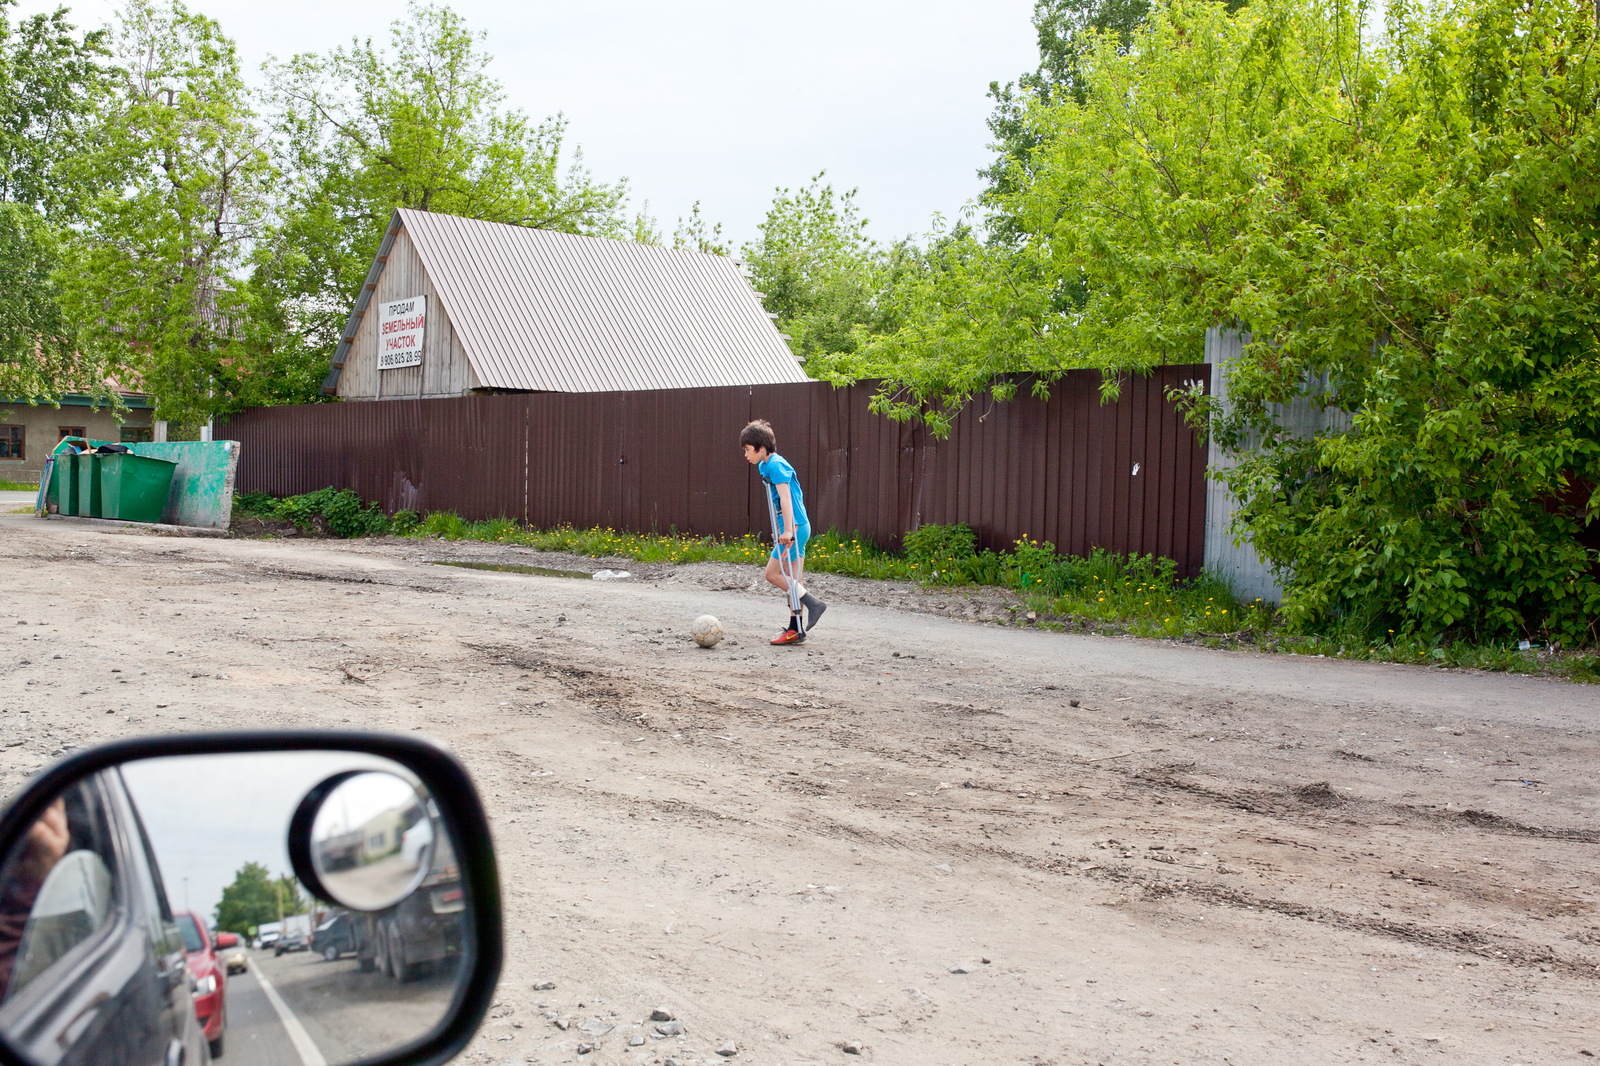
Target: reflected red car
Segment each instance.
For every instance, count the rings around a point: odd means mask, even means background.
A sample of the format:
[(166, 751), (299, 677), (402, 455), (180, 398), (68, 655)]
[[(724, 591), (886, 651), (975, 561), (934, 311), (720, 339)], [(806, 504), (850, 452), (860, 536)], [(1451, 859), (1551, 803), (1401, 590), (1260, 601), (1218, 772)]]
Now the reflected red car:
[(225, 989), (227, 973), (217, 952), (238, 946), (238, 936), (224, 932), (213, 937), (203, 917), (192, 912), (177, 912), (175, 918), (183, 938), (187, 962), (193, 982), (193, 998), (197, 1018), (209, 1043), (212, 1058), (220, 1057), (223, 1052), (223, 1032), (226, 1022)]

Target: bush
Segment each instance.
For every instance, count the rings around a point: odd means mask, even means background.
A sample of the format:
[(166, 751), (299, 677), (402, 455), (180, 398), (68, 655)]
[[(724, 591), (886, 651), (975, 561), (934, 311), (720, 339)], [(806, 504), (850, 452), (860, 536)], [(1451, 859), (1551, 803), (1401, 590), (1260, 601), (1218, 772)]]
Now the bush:
[[(353, 490), (337, 490), (330, 487), (306, 494), (280, 499), (261, 493), (247, 493), (235, 495), (234, 514), (240, 517), (254, 517), (289, 522), (302, 532), (314, 528), (318, 519), (330, 534), (343, 538), (384, 535), (391, 531), (392, 523), (375, 502), (367, 507)], [(410, 512), (400, 512), (409, 516), (414, 524), (416, 516)]]
[(937, 561), (956, 561), (972, 557), (975, 553), (976, 538), (973, 530), (963, 522), (950, 525), (928, 524), (905, 534), (903, 540), (904, 551), (908, 559), (919, 564), (930, 565)]
[(328, 532), (337, 537), (349, 538), (387, 534), (390, 529), (390, 521), (375, 502), (365, 507), (360, 498), (353, 490), (326, 488), (312, 493), (286, 498), (279, 503), (274, 517), (293, 523), (298, 528), (304, 530), (312, 527), (314, 519), (321, 517)]
[(467, 536), (468, 530), (467, 523), (453, 512), (431, 512), (422, 521), (416, 532), (421, 535), (437, 536), (443, 539), (462, 539)]
[(1056, 555), (1053, 543), (1040, 542), (1024, 537), (1015, 542), (1004, 572), (1006, 585), (1020, 589), (1039, 588), (1059, 594), (1063, 585), (1062, 578), (1066, 572), (1061, 565), (1063, 561)]
[(233, 499), (233, 512), (236, 517), (272, 517), (276, 512), (276, 508), (281, 501), (277, 497), (264, 493), (236, 493)]

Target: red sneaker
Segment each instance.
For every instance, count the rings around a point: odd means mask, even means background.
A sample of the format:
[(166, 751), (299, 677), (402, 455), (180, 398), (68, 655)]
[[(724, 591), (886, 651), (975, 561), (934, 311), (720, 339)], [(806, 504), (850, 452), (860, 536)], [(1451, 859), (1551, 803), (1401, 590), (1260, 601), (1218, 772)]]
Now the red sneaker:
[(799, 631), (794, 629), (787, 629), (768, 642), (772, 645), (789, 645), (802, 643), (805, 639), (805, 635)]

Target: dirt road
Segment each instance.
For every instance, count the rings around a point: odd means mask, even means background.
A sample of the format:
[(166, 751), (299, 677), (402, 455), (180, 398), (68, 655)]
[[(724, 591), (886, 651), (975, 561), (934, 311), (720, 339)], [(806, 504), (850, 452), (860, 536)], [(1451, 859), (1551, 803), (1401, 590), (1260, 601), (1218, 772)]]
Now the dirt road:
[[(508, 960), (499, 1003), (464, 1062), (574, 1062), (579, 1041), (598, 1045), (584, 1063), (710, 1063), (730, 1040), (740, 1063), (1548, 1063), (1599, 1055), (1600, 937), (1596, 768), (1600, 691), (1547, 680), (1241, 653), (965, 623), (950, 616), (1005, 616), (1003, 597), (961, 598), (820, 576), (812, 587), (835, 605), (806, 646), (766, 647), (782, 608), (750, 568), (704, 565), (613, 584), (429, 565), (445, 559), (577, 565), (485, 544), (185, 540), (104, 533), (0, 515), (0, 624), (11, 639), (0, 666), (0, 779), (7, 790), (65, 746), (136, 731), (295, 723), (421, 731), (452, 747), (473, 770), (494, 818), (507, 902)], [(709, 610), (734, 638), (707, 652), (687, 640), (688, 621)], [(686, 1030), (663, 1038), (644, 1022), (662, 1004)]]

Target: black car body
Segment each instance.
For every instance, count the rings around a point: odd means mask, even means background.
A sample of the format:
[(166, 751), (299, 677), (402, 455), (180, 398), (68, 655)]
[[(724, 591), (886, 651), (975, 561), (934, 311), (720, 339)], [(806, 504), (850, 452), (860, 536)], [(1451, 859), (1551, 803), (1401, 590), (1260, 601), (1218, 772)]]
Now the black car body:
[(329, 961), (335, 961), (343, 954), (356, 951), (357, 947), (350, 917), (347, 913), (339, 912), (329, 917), (312, 932), (311, 949), (320, 954)]
[(280, 956), (285, 953), (306, 950), (310, 944), (307, 933), (296, 931), (279, 937), (273, 944), (274, 957)]
[(0, 1026), (16, 1047), (37, 1063), (107, 1066), (197, 1066), (208, 1061), (208, 1048), (197, 1020), (184, 947), (150, 843), (118, 770), (105, 770), (71, 784), (58, 799), (68, 832), (64, 852), (48, 863), (37, 863), (26, 838), (7, 856), (0, 916), (0, 981), (4, 988)]

